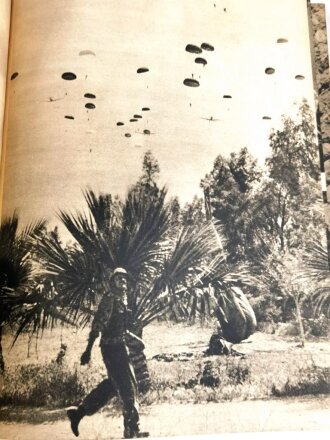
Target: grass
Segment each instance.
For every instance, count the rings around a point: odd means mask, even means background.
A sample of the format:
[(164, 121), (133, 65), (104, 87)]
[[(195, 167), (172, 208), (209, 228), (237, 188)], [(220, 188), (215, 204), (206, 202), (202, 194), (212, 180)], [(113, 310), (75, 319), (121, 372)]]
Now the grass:
[[(251, 344), (241, 344), (238, 349), (247, 353), (245, 357), (231, 356), (220, 356), (206, 357), (202, 354), (212, 333), (212, 327), (186, 326), (181, 324), (175, 326), (162, 323), (150, 326), (145, 332), (146, 351), (152, 384), (150, 391), (141, 398), (141, 405), (151, 405), (155, 403), (200, 403), (242, 400), (260, 399), (308, 394), (330, 393), (329, 361), (330, 351), (329, 344), (315, 342), (304, 349), (298, 348), (295, 341), (262, 334), (253, 335)], [(0, 403), (8, 406), (0, 414), (0, 418), (4, 419), (9, 412), (8, 407), (20, 405), (25, 408), (34, 406), (50, 409), (62, 408), (78, 402), (107, 375), (98, 348), (94, 348), (92, 365), (85, 367), (79, 366), (79, 358), (85, 347), (87, 331), (75, 332), (68, 328), (64, 328), (45, 333), (43, 338), (38, 341), (38, 351), (33, 341), (27, 358), (27, 348), (28, 338), (25, 334), (16, 346), (9, 352), (10, 334), (5, 337), (4, 342), (7, 367), (0, 393)], [(166, 353), (165, 359), (173, 358), (172, 362), (160, 361), (152, 358), (155, 354)], [(191, 353), (190, 357), (178, 357), (177, 354), (186, 352)], [(63, 416), (62, 412), (54, 412), (54, 418)], [(63, 353), (63, 344), (68, 347)]]

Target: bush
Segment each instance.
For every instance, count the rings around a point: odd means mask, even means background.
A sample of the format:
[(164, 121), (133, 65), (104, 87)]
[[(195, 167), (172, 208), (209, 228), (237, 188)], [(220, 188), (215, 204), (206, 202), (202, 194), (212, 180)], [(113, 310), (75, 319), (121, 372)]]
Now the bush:
[(330, 394), (330, 368), (321, 367), (315, 365), (305, 368), (301, 368), (295, 377), (289, 378), (282, 388), (277, 388), (274, 384), (272, 387), (272, 395), (279, 397), (288, 396), (300, 396), (310, 394), (314, 395), (321, 394)]
[(46, 365), (41, 365), (33, 364), (18, 366), (16, 368), (7, 370), (4, 375), (3, 389), (1, 390), (0, 401), (1, 404), (11, 404), (27, 406), (34, 406), (61, 407), (78, 403), (87, 392), (79, 377), (77, 370), (73, 371), (69, 371), (66, 366), (53, 362)]
[(306, 333), (307, 333), (313, 336), (320, 337), (325, 337), (329, 336), (330, 332), (330, 319), (326, 318), (324, 314), (321, 314), (320, 316), (316, 318), (312, 318), (304, 320), (304, 328), (306, 329)]

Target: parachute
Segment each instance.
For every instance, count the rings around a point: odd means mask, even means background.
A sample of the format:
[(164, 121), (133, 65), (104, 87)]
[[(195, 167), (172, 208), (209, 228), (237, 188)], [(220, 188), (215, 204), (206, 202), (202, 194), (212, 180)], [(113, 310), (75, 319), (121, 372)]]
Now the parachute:
[(255, 332), (257, 323), (254, 312), (247, 298), (240, 288), (234, 287), (231, 289), (226, 291), (216, 292), (218, 306), (216, 311), (216, 315), (221, 326), (223, 337), (228, 341), (232, 343), (238, 343), (247, 338)]

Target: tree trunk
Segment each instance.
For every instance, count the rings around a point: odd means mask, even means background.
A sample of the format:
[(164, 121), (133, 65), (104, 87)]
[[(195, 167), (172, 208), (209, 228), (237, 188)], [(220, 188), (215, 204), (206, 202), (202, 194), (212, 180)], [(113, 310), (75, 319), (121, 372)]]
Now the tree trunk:
[(0, 374), (3, 374), (5, 367), (3, 355), (2, 344), (3, 325), (1, 322), (0, 327)]
[(305, 345), (305, 336), (302, 318), (301, 316), (299, 300), (295, 297), (294, 296), (294, 300), (296, 309), (296, 314), (297, 322), (299, 327), (299, 331), (301, 343), (301, 346), (304, 347)]

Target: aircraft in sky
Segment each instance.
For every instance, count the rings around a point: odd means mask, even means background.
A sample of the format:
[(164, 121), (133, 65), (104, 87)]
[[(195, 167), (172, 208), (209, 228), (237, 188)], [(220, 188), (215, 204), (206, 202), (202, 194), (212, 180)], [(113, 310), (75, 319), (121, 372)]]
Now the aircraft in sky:
[(220, 121), (220, 119), (216, 119), (212, 116), (208, 117), (210, 118), (201, 117), (201, 119), (208, 120), (210, 122)]

